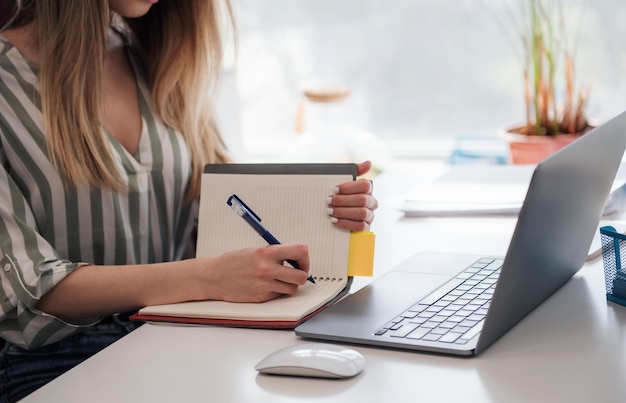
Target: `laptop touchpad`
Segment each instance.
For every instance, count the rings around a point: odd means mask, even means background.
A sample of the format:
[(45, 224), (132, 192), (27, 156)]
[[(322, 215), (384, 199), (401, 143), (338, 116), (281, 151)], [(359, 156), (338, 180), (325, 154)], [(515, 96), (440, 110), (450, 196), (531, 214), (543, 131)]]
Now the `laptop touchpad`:
[(390, 319), (415, 303), (421, 296), (425, 296), (448, 279), (449, 276), (400, 272), (391, 271), (371, 284), (365, 287), (310, 319), (298, 328), (304, 335), (322, 334), (353, 335), (372, 333)]
[(455, 275), (472, 264), (478, 259), (484, 257), (484, 255), (461, 254), (434, 252), (421, 252), (412, 256), (394, 268), (392, 271), (397, 272), (397, 271), (417, 273), (437, 274), (446, 275), (451, 277)]

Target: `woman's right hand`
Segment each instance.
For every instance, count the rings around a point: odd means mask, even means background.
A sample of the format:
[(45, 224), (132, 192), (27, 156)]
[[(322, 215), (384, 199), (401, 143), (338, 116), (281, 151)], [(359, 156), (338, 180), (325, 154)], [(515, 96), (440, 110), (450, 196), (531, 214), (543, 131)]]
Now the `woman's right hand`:
[[(202, 280), (199, 284), (199, 299), (213, 299), (234, 302), (263, 302), (284, 295), (293, 295), (301, 285), (306, 283), (310, 264), (309, 260), (308, 247), (303, 244), (284, 244), (282, 245), (272, 245), (259, 248), (245, 249), (229, 252), (214, 258), (198, 258), (201, 262)], [(297, 261), (301, 269), (295, 269), (284, 264), (288, 259)]]

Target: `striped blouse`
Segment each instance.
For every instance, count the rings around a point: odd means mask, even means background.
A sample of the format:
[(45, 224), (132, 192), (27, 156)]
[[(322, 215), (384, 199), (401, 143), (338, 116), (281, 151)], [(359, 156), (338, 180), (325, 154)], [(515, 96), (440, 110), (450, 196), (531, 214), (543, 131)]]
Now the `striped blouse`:
[(161, 262), (180, 259), (188, 243), (197, 213), (197, 203), (190, 207), (183, 204), (190, 177), (190, 158), (188, 146), (181, 135), (167, 127), (160, 121), (151, 104), (144, 74), (133, 46), (126, 46), (138, 79), (142, 129), (138, 151), (132, 156), (113, 136), (107, 136), (115, 161), (129, 191), (120, 193), (87, 187), (65, 188), (48, 156), (42, 126), (42, 120), (36, 67), (24, 58), (21, 53), (0, 35), (0, 281), (0, 337), (23, 347), (33, 348), (55, 342), (80, 330), (81, 326), (71, 324), (36, 309), (39, 298), (75, 269), (83, 264), (118, 265)]

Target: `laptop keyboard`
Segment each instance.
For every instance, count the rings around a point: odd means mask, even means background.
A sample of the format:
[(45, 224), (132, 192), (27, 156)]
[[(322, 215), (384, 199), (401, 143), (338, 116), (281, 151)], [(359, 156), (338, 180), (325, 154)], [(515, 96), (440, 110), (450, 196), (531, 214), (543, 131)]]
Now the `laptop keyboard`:
[(449, 281), (402, 313), (375, 332), (377, 336), (411, 339), (454, 344), (465, 344), (481, 332), (503, 261), (502, 259), (486, 258), (481, 258), (468, 267)]

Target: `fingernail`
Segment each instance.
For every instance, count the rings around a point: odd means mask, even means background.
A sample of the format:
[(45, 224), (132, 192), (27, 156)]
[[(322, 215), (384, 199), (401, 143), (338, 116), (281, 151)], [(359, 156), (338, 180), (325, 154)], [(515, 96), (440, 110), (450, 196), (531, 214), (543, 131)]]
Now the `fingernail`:
[(338, 221), (339, 220), (335, 217), (331, 217), (330, 219), (331, 223), (337, 223)]
[(327, 208), (326, 211), (328, 215), (332, 215), (334, 211), (334, 209), (332, 208)]
[(335, 187), (333, 190), (334, 195), (335, 194), (339, 194), (340, 192), (339, 187)]
[(330, 196), (329, 195), (326, 199), (326, 203), (329, 205), (333, 204), (332, 203), (332, 197)]

